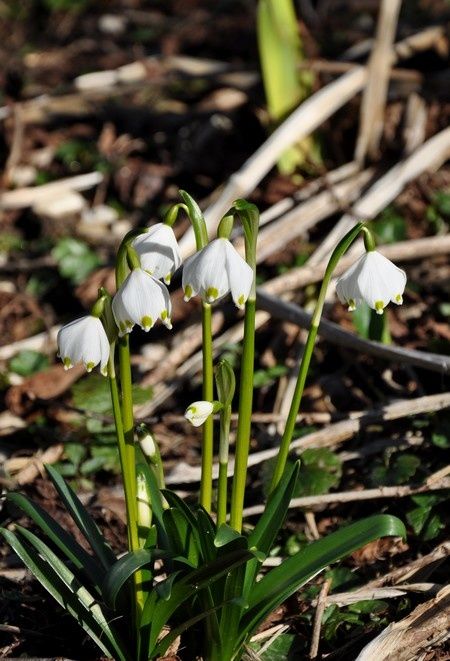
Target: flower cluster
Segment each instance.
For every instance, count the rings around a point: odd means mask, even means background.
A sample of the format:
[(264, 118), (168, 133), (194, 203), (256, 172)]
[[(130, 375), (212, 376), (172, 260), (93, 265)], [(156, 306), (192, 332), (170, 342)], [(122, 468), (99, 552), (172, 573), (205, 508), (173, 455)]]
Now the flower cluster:
[[(131, 247), (140, 262), (134, 266), (118, 290), (112, 301), (112, 312), (117, 329), (116, 334), (122, 336), (132, 331), (136, 324), (145, 331), (149, 331), (159, 319), (167, 328), (171, 328), (171, 301), (167, 285), (182, 263), (175, 235), (171, 227), (163, 223), (157, 223), (131, 241)], [(206, 303), (212, 303), (229, 293), (238, 308), (243, 308), (249, 296), (253, 278), (253, 270), (238, 253), (227, 238), (217, 238), (187, 260), (184, 266), (182, 284), (186, 301), (198, 293)], [(99, 314), (94, 312), (64, 326), (60, 331), (57, 339), (59, 354), (66, 369), (78, 363), (83, 363), (88, 371), (100, 364), (101, 373), (105, 374), (110, 350), (110, 344)]]

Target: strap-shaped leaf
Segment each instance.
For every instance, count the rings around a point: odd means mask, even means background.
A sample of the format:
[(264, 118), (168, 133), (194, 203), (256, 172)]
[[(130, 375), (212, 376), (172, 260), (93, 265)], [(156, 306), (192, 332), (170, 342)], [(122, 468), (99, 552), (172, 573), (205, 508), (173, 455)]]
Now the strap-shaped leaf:
[(103, 597), (106, 603), (113, 609), (115, 608), (117, 597), (121, 589), (127, 580), (139, 569), (153, 563), (156, 558), (164, 557), (164, 552), (151, 549), (143, 549), (127, 553), (114, 564), (106, 574), (102, 588)]
[(108, 569), (116, 561), (116, 557), (95, 523), (74, 492), (54, 467), (50, 465), (46, 465), (46, 469), (52, 482), (77, 526), (80, 530), (105, 568)]
[[(269, 498), (264, 511), (253, 530), (249, 535), (248, 542), (250, 548), (254, 547), (267, 556), (284, 521), (295, 487), (301, 462), (297, 461), (294, 465), (289, 465), (284, 472), (282, 478), (274, 491)], [(243, 594), (247, 596), (255, 581), (257, 573), (261, 565), (257, 560), (248, 563), (246, 567), (246, 573)]]
[(209, 515), (203, 507), (200, 507), (196, 513), (199, 536), (199, 540), (201, 547), (201, 551), (204, 562), (211, 562), (217, 557), (217, 549), (215, 548), (214, 541), (216, 531), (214, 523)]
[(283, 475), (277, 487), (268, 500), (265, 508), (254, 529), (250, 534), (248, 539), (249, 547), (255, 547), (260, 551), (267, 555), (269, 553), (278, 532), (283, 524), (293, 493), (298, 475), (300, 464), (298, 460), (294, 465), (288, 466)]
[(52, 551), (32, 533), (17, 526), (17, 530), (26, 540), (21, 540), (17, 535), (5, 529), (0, 528), (0, 532), (8, 543), (35, 577), (59, 604), (71, 614), (105, 654), (113, 657), (119, 661), (126, 661), (130, 658), (119, 638), (111, 629), (96, 599), (84, 588), (70, 571)]
[(90, 555), (86, 552), (84, 548), (42, 508), (37, 504), (33, 502), (24, 495), (16, 492), (7, 494), (7, 498), (31, 518), (34, 522), (47, 536), (64, 554), (73, 564), (76, 568), (84, 571), (88, 576), (94, 586), (100, 591), (100, 585), (104, 570), (102, 566)]
[(141, 632), (144, 640), (148, 640), (148, 650), (152, 656), (156, 643), (162, 629), (174, 612), (189, 598), (204, 588), (212, 585), (225, 574), (254, 557), (252, 552), (244, 549), (239, 549), (217, 559), (201, 568), (193, 571), (183, 577), (173, 585), (169, 600), (163, 600), (154, 592), (150, 594), (144, 606), (141, 621)]
[(164, 510), (161, 492), (158, 486), (156, 478), (151, 468), (145, 463), (139, 462), (136, 467), (136, 471), (140, 472), (144, 475), (147, 482), (150, 493), (151, 505), (153, 515), (157, 526), (159, 542), (165, 549), (168, 541), (167, 534), (165, 530), (163, 516)]
[(376, 515), (345, 527), (317, 541), (310, 544), (295, 555), (283, 561), (281, 565), (273, 569), (262, 579), (254, 585), (248, 596), (249, 609), (244, 615), (241, 624), (239, 645), (243, 642), (249, 633), (273, 610), (309, 580), (329, 565), (348, 555), (370, 542), (385, 536), (394, 536), (403, 537), (407, 534), (404, 525), (398, 518), (390, 515)]
[(189, 522), (180, 510), (172, 508), (165, 510), (163, 518), (165, 527), (170, 541), (170, 550), (174, 556), (180, 555), (187, 558), (192, 565), (198, 566), (199, 559), (198, 536), (197, 528), (192, 528)]

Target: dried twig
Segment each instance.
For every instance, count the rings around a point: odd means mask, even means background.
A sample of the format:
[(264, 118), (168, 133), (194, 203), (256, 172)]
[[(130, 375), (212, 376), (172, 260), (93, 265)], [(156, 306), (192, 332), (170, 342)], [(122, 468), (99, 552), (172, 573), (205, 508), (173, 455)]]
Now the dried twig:
[[(427, 396), (409, 400), (400, 400), (387, 405), (380, 409), (374, 409), (328, 426), (322, 430), (313, 432), (293, 441), (291, 445), (291, 450), (300, 452), (310, 447), (331, 447), (346, 441), (372, 424), (399, 419), (407, 416), (436, 411), (450, 407), (450, 392)], [(181, 484), (194, 483), (200, 480), (201, 471), (200, 467), (193, 467), (181, 461), (167, 477), (166, 482), (170, 484)], [(276, 447), (249, 454), (249, 466), (254, 466), (277, 455), (279, 449)], [(228, 471), (231, 476), (234, 470), (234, 461), (230, 460)], [(218, 463), (214, 467), (214, 476), (218, 476)]]
[(368, 65), (368, 79), (362, 99), (360, 119), (360, 127), (355, 154), (355, 158), (359, 163), (363, 163), (367, 152), (373, 158), (378, 156), (379, 142), (382, 134), (384, 121), (384, 112), (387, 96), (391, 65), (391, 55), (402, 0), (382, 0), (378, 19), (376, 36)]
[(91, 188), (99, 184), (103, 180), (103, 176), (99, 171), (89, 173), (66, 178), (38, 186), (27, 187), (5, 192), (0, 199), (0, 209), (19, 209), (31, 206), (51, 193), (68, 190), (79, 191), (83, 191)]
[(396, 623), (392, 623), (364, 648), (357, 657), (356, 661), (387, 661), (392, 658), (398, 661), (408, 661), (417, 657), (418, 653), (427, 649), (437, 642), (441, 642), (449, 636), (450, 622), (450, 586), (446, 586), (432, 599), (420, 605), (410, 614), (405, 618)]
[[(216, 201), (204, 212), (211, 235), (216, 229), (218, 223), (236, 198), (248, 195), (275, 164), (283, 152), (290, 146), (311, 134), (314, 130), (362, 89), (367, 82), (368, 72), (367, 67), (360, 67), (348, 72), (335, 81), (324, 87), (300, 105), (245, 163), (239, 171), (232, 176)], [(395, 62), (397, 57), (408, 56), (417, 49), (430, 48), (443, 33), (443, 28), (429, 28), (400, 42), (396, 45), (392, 54), (392, 61)], [(180, 247), (184, 258), (195, 250), (195, 239), (191, 229), (185, 233), (180, 242)]]
[[(450, 235), (437, 236), (399, 242), (398, 243), (379, 246), (378, 250), (389, 259), (396, 262), (415, 261), (425, 257), (436, 255), (444, 255), (450, 253)], [(258, 289), (273, 294), (281, 294), (301, 288), (313, 283), (322, 280), (327, 264), (326, 260), (314, 265), (308, 264), (304, 266), (292, 269), (288, 272), (271, 280)], [(354, 255), (342, 257), (335, 270), (336, 277), (344, 272), (355, 260)], [(360, 250), (362, 255), (362, 246)]]
[[(319, 334), (325, 339), (335, 344), (360, 352), (387, 360), (397, 361), (404, 364), (408, 364), (445, 374), (450, 373), (450, 357), (448, 356), (408, 349), (401, 347), (388, 346), (378, 342), (366, 340), (341, 328), (338, 324), (322, 319), (319, 329)], [(295, 304), (281, 300), (277, 297), (258, 289), (257, 294), (257, 301), (258, 307), (270, 313), (273, 317), (294, 323), (304, 328), (309, 328), (312, 316)]]
[(309, 659), (316, 659), (318, 654), (322, 619), (326, 605), (328, 592), (331, 586), (331, 579), (326, 579), (321, 588), (318, 599), (314, 618), (313, 629), (309, 654)]
[(53, 351), (56, 346), (56, 337), (61, 326), (57, 325), (49, 329), (49, 331), (43, 332), (24, 339), (13, 342), (0, 348), (0, 360), (8, 360), (22, 350), (33, 350), (46, 352)]
[(379, 179), (371, 187), (353, 206), (351, 212), (344, 215), (316, 250), (309, 260), (309, 265), (314, 265), (324, 261), (334, 247), (346, 232), (360, 219), (370, 219), (374, 217), (391, 202), (395, 199), (407, 184), (415, 179), (424, 172), (437, 170), (450, 156), (450, 128), (446, 128), (428, 140), (411, 155), (398, 163)]
[[(309, 496), (292, 499), (289, 505), (290, 509), (301, 508), (309, 508), (332, 504), (340, 504), (350, 502), (380, 499), (381, 498), (401, 498), (422, 493), (427, 493), (446, 489), (450, 489), (450, 479), (445, 479), (440, 482), (430, 485), (426, 484), (419, 487), (412, 487), (407, 485), (390, 487), (386, 486), (370, 489), (366, 489), (358, 491), (352, 491), (331, 493), (314, 496)], [(247, 517), (261, 514), (265, 509), (266, 505), (255, 505), (244, 510), (244, 516)]]

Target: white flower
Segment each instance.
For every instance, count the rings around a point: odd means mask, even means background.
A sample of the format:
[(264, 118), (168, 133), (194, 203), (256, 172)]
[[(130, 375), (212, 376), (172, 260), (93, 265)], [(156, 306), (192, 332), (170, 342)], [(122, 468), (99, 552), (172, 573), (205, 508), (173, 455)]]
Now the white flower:
[(208, 401), (196, 401), (191, 404), (186, 410), (184, 415), (186, 419), (190, 421), (192, 425), (196, 427), (201, 426), (212, 413), (213, 413), (214, 407), (213, 403)]
[(106, 375), (106, 369), (109, 357), (110, 350), (110, 346), (106, 332), (100, 319), (91, 315), (87, 315), (73, 321), (65, 325), (59, 330), (57, 338), (58, 350), (58, 354), (62, 359), (65, 369), (69, 369), (74, 365), (78, 363), (83, 363), (89, 373), (99, 362), (102, 374)]
[(350, 311), (354, 310), (363, 300), (380, 315), (390, 301), (400, 305), (403, 301), (402, 297), (407, 280), (405, 272), (397, 267), (379, 252), (374, 250), (365, 253), (337, 280), (336, 291), (341, 302), (347, 303)]
[(170, 319), (171, 311), (171, 303), (169, 293), (165, 285), (142, 269), (137, 268), (132, 270), (114, 297), (112, 304), (112, 311), (121, 336), (131, 331), (136, 323), (144, 330), (149, 331), (159, 318), (168, 328), (172, 328)]
[(139, 255), (142, 268), (158, 279), (164, 279), (168, 285), (173, 274), (179, 267), (182, 261), (180, 256), (177, 242), (172, 228), (166, 224), (162, 223), (157, 223), (151, 227), (144, 233), (140, 235), (133, 241), (132, 246)]
[(186, 261), (183, 270), (182, 285), (186, 301), (198, 293), (207, 303), (212, 303), (230, 292), (233, 300), (238, 308), (243, 308), (250, 293), (253, 279), (253, 270), (241, 256), (227, 239), (219, 238), (212, 241), (204, 248)]

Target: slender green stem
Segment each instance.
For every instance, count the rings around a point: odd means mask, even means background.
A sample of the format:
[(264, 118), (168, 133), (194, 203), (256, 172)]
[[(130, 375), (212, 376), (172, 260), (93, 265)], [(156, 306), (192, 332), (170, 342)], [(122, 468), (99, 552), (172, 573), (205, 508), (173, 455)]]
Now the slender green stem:
[(219, 473), (218, 482), (217, 505), (217, 524), (220, 525), (226, 522), (227, 512), (227, 478), (228, 466), (229, 444), (229, 437), (231, 414), (231, 406), (226, 406), (221, 410), (220, 417), (220, 432), (219, 455)]
[(296, 420), (300, 406), (304, 388), (317, 335), (328, 286), (337, 263), (362, 230), (366, 234), (366, 229), (363, 223), (359, 223), (345, 235), (333, 252), (330, 258), (319, 293), (314, 312), (312, 316), (311, 324), (300, 365), (295, 389), (280, 446), (270, 488), (270, 492), (274, 491), (282, 476), (285, 468)]
[(255, 319), (256, 302), (254, 298), (248, 298), (245, 309), (244, 334), (240, 381), (238, 417), (238, 425), (236, 439), (235, 467), (233, 479), (230, 522), (231, 527), (240, 532), (242, 527), (242, 517), (247, 471), (248, 456), (249, 452), (253, 389), (254, 353)]
[(233, 208), (238, 214), (244, 228), (245, 244), (245, 258), (254, 273), (250, 293), (245, 307), (243, 349), (241, 366), (238, 415), (238, 425), (236, 439), (235, 462), (232, 490), (230, 518), (230, 525), (240, 533), (242, 527), (242, 523), (248, 459), (250, 443), (251, 420), (253, 395), (255, 336), (256, 292), (256, 249), (259, 221), (259, 213), (256, 206), (244, 200), (236, 200)]
[[(120, 403), (120, 398), (115, 371), (114, 360), (114, 349), (112, 346), (108, 366), (108, 373), (110, 388), (113, 412), (116, 430), (121, 467), (124, 479), (124, 489), (127, 519), (128, 522), (133, 516), (134, 512), (133, 491), (128, 482), (127, 461), (127, 452)], [(132, 534), (132, 526), (127, 526), (128, 538), (128, 544), (130, 550), (133, 547)]]
[[(212, 314), (211, 305), (203, 301), (202, 306), (202, 341), (203, 363), (203, 387), (202, 396), (203, 400), (213, 402), (213, 359), (212, 336)], [(211, 511), (212, 499), (212, 480), (213, 458), (213, 417), (209, 416), (203, 425), (202, 452), (202, 467), (200, 491), (200, 504), (209, 512)]]

